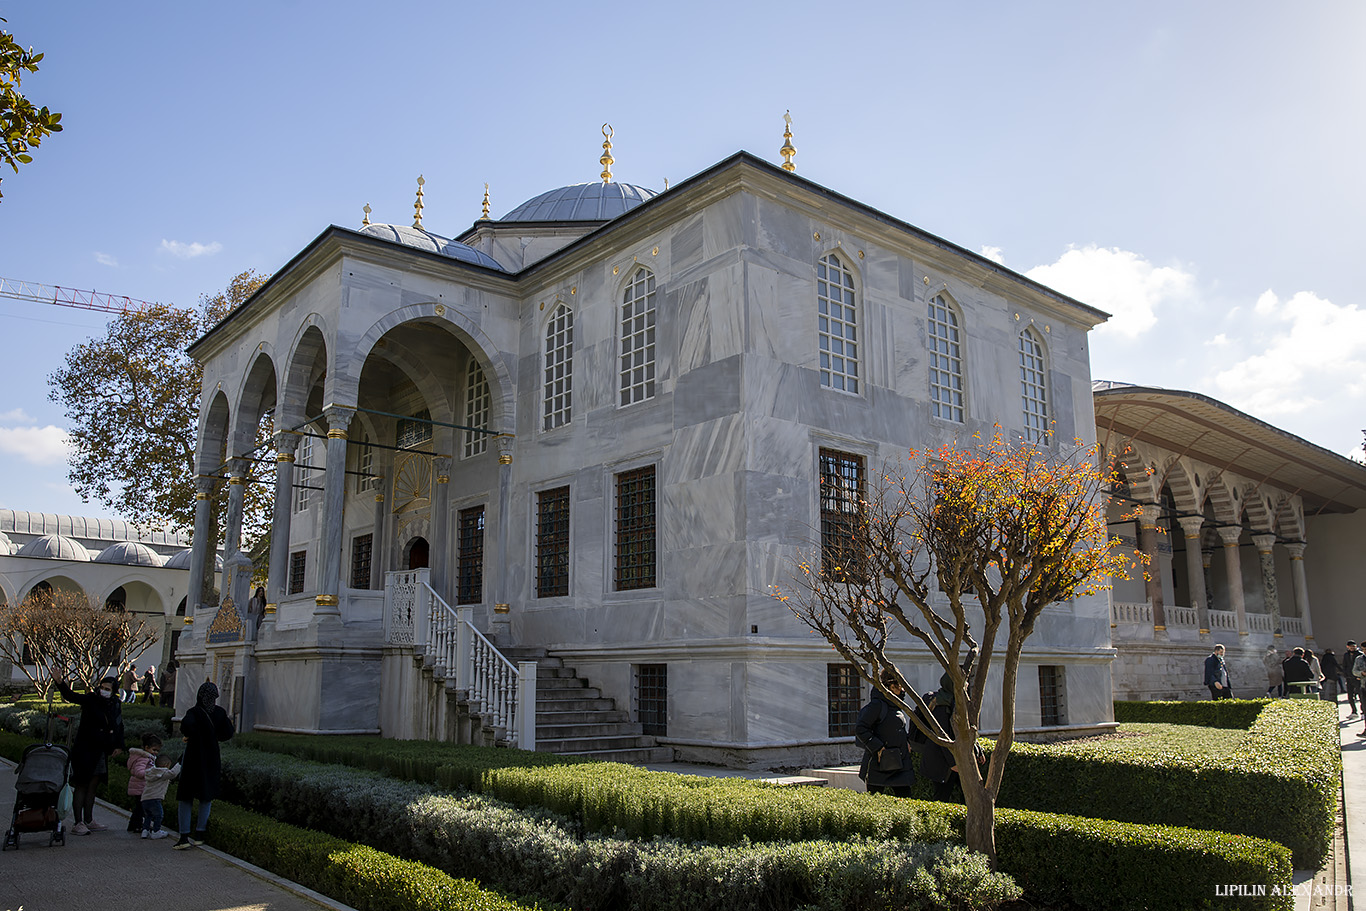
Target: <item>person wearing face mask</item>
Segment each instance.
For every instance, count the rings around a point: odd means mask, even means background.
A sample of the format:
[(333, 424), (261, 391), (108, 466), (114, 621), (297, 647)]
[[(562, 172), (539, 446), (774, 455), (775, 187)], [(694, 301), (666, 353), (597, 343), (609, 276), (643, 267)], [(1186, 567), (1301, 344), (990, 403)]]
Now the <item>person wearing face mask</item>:
[[(234, 726), (224, 709), (216, 704), (220, 692), (214, 683), (206, 681), (198, 689), (195, 705), (185, 712), (180, 723), (185, 749), (182, 759), (180, 783), (178, 789), (178, 818), (180, 838), (173, 848), (180, 850), (203, 844), (213, 801), (218, 792), (221, 772), (220, 742), (229, 740), (235, 732)], [(195, 828), (191, 835), (192, 800), (199, 799), (199, 814)]]
[(73, 811), (75, 819), (72, 834), (82, 836), (108, 828), (92, 819), (97, 786), (108, 781), (108, 760), (123, 753), (125, 746), (123, 722), (121, 712), (121, 694), (117, 693), (118, 679), (108, 676), (101, 680), (95, 692), (78, 693), (72, 690), (64, 679), (56, 682), (65, 701), (79, 705), (82, 711), (71, 751), (71, 784), (73, 791)]

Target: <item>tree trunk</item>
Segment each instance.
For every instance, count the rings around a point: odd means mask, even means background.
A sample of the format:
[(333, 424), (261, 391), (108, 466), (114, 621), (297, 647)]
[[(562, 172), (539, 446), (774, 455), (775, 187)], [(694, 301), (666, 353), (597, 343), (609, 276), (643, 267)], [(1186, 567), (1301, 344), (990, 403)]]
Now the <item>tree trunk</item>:
[(986, 856), (992, 869), (997, 870), (997, 860), (994, 830), (994, 797), (976, 772), (971, 770), (975, 762), (968, 765), (968, 774), (962, 774), (963, 764), (959, 762), (960, 778), (963, 788), (966, 808), (965, 827), (965, 839), (967, 847)]

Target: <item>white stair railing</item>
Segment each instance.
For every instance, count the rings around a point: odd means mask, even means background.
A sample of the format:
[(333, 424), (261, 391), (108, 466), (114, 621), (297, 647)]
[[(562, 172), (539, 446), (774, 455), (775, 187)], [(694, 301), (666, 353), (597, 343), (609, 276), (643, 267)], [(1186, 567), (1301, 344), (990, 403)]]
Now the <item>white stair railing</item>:
[(429, 606), (427, 614), (428, 651), (439, 671), (455, 677), (455, 689), (467, 692), (469, 701), (479, 705), (479, 713), (491, 726), (504, 728), (511, 744), (519, 749), (535, 750), (536, 661), (524, 661), (514, 665), (473, 624), (473, 608), (452, 609), (424, 580), (420, 585)]

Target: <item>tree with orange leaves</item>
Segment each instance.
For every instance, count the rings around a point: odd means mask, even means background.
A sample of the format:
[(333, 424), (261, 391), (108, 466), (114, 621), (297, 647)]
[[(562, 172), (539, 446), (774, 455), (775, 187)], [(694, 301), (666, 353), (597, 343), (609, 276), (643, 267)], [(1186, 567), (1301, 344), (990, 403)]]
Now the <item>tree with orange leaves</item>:
[[(857, 491), (853, 519), (843, 526), (848, 537), (795, 567), (793, 590), (776, 595), (914, 722), (928, 739), (952, 753), (966, 799), (966, 845), (987, 855), (995, 867), (994, 810), (1014, 734), (1017, 675), (1024, 646), (1046, 606), (1108, 589), (1111, 577), (1124, 577), (1128, 563), (1107, 534), (1105, 489), (1112, 479), (1097, 467), (1097, 450), (1080, 445), (1062, 457), (1029, 445), (1008, 445), (998, 434), (994, 440), (965, 450), (950, 446), (910, 453), (909, 468), (884, 472), (871, 495)], [(890, 635), (899, 627), (921, 642), (943, 669), (954, 703), (952, 726), (946, 731), (934, 718), (931, 708), (886, 654)], [(988, 677), (999, 663), (1001, 727), (988, 761), (979, 765), (977, 742)], [(884, 669), (892, 671), (904, 695), (891, 694), (880, 682)]]

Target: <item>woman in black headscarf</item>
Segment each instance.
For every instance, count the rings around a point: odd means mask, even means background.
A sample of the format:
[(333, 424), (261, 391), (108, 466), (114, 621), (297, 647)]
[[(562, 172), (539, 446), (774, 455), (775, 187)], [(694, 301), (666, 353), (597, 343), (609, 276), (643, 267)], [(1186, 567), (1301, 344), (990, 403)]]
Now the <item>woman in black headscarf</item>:
[(71, 750), (71, 779), (75, 824), (71, 832), (76, 835), (87, 835), (92, 831), (105, 830), (107, 826), (93, 821), (93, 812), (97, 786), (108, 781), (108, 758), (119, 755), (125, 748), (124, 730), (121, 712), (121, 695), (117, 694), (118, 680), (113, 676), (104, 677), (94, 692), (78, 693), (72, 690), (65, 680), (58, 680), (57, 685), (64, 699), (80, 706), (82, 710), (79, 724)]
[[(185, 747), (178, 790), (178, 806), (180, 839), (174, 847), (182, 850), (203, 843), (212, 803), (218, 792), (221, 769), (220, 742), (229, 740), (236, 731), (224, 708), (216, 704), (219, 694), (218, 686), (206, 681), (198, 688), (196, 704), (186, 711), (180, 722)], [(197, 797), (199, 801), (198, 823), (191, 836), (192, 802)]]

